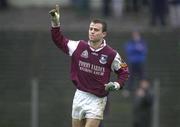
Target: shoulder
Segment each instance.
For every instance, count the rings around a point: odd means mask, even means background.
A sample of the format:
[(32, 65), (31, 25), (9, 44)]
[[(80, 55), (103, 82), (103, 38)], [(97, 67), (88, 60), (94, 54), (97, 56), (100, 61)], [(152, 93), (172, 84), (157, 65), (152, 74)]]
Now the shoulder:
[(105, 48), (107, 48), (105, 49), (111, 51), (112, 52), (116, 52), (116, 50), (110, 46), (108, 45), (107, 44)]
[(84, 45), (88, 45), (88, 42), (84, 40), (80, 40), (80, 43)]
[(108, 53), (109, 56), (115, 57), (117, 53), (117, 51), (115, 49), (108, 45), (106, 45), (106, 47), (104, 49), (105, 52)]
[(79, 46), (77, 46), (83, 48), (84, 47), (88, 47), (88, 42), (84, 40), (79, 40)]
[(83, 40), (79, 40), (78, 43), (77, 47), (76, 48), (76, 52), (78, 52), (88, 48), (88, 43), (87, 42)]

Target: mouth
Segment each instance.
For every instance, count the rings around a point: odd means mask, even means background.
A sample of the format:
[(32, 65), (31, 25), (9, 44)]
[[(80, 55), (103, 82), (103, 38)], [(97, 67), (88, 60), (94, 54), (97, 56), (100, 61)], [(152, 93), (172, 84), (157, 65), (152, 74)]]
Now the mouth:
[(93, 35), (88, 36), (91, 38), (95, 38), (95, 36)]

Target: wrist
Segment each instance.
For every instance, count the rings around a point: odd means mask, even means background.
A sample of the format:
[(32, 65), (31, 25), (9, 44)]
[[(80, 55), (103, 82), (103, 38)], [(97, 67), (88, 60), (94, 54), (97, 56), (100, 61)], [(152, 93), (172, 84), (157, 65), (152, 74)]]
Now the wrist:
[(115, 89), (118, 90), (121, 88), (120, 84), (118, 82), (114, 82)]
[(51, 21), (51, 25), (53, 28), (58, 27), (60, 27), (60, 22), (57, 22)]

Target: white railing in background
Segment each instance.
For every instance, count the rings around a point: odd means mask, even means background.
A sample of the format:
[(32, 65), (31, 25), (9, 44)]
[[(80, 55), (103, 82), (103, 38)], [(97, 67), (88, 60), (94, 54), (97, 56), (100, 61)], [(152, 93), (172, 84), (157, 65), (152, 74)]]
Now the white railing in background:
[(33, 78), (31, 82), (31, 127), (39, 127), (39, 82), (37, 78)]
[(154, 95), (154, 99), (153, 112), (152, 127), (159, 127), (159, 113), (160, 99), (160, 80), (159, 79), (155, 79), (153, 83), (154, 85), (154, 91), (153, 89)]

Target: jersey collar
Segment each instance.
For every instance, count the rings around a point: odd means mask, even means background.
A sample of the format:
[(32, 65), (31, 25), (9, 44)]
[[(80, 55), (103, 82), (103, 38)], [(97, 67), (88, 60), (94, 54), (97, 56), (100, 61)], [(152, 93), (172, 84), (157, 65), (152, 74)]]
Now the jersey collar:
[(95, 49), (90, 46), (90, 41), (88, 41), (88, 44), (90, 48), (93, 52), (97, 52), (103, 49), (106, 45), (106, 40), (103, 39), (103, 40), (99, 48)]

